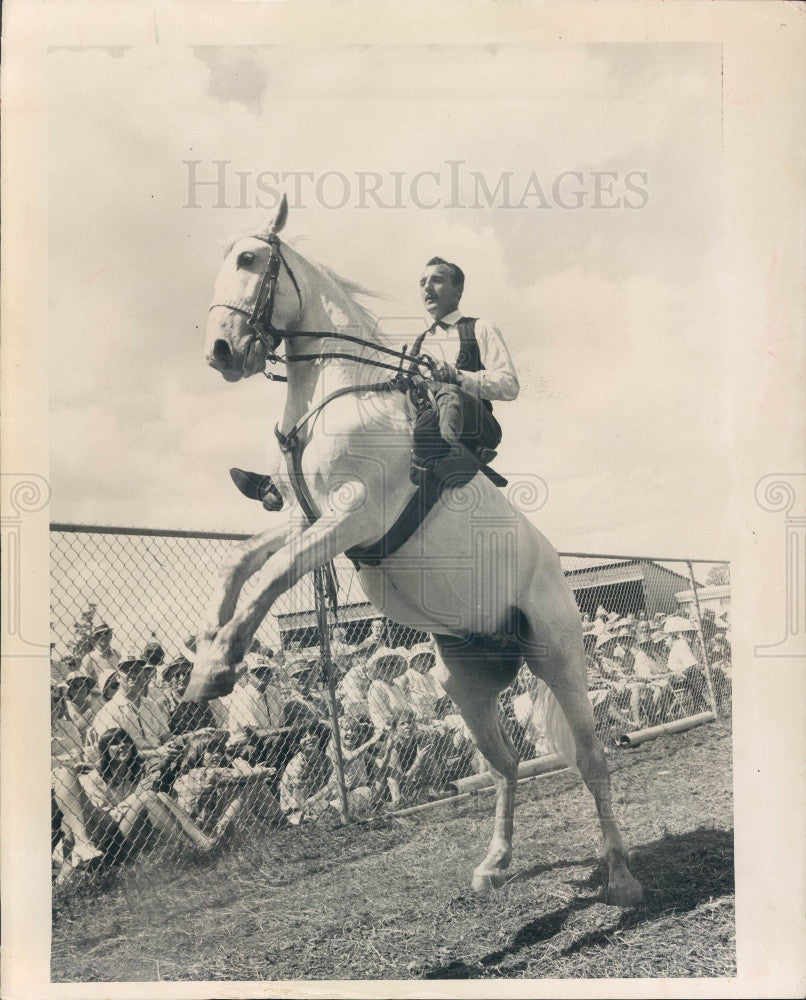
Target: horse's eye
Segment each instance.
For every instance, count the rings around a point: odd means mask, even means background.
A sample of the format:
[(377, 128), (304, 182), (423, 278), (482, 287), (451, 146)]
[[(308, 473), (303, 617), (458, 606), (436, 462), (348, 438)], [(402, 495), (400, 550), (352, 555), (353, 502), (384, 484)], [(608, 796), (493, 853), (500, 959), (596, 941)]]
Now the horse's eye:
[(238, 255), (237, 265), (239, 268), (244, 267), (249, 267), (254, 263), (255, 255), (252, 251), (245, 251)]

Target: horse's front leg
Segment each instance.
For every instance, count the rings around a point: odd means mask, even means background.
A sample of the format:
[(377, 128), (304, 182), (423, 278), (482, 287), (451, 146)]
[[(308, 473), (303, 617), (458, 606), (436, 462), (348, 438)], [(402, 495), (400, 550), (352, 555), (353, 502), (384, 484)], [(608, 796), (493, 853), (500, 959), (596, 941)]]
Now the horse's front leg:
[[(233, 691), (236, 675), (235, 668), (243, 659), (255, 632), (278, 597), (292, 587), (306, 574), (329, 561), (345, 549), (364, 541), (367, 535), (367, 521), (350, 510), (332, 518), (322, 518), (313, 525), (290, 539), (270, 557), (256, 574), (257, 594), (217, 629), (202, 638), (184, 700), (197, 701), (220, 697)], [(356, 493), (363, 492), (363, 488), (356, 485)]]
[(292, 524), (287, 517), (279, 523), (234, 547), (219, 568), (217, 581), (198, 635), (201, 643), (210, 642), (220, 628), (232, 618), (241, 591), (247, 579), (260, 569), (267, 559), (304, 530), (305, 524)]

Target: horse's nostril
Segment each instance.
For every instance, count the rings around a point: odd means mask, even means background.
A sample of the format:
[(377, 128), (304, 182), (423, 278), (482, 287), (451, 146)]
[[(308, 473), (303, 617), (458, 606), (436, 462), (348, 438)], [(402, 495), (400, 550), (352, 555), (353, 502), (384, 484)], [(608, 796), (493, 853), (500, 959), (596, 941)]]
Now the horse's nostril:
[(216, 339), (213, 349), (213, 359), (216, 364), (223, 366), (227, 365), (231, 357), (231, 350), (227, 342), (221, 339)]

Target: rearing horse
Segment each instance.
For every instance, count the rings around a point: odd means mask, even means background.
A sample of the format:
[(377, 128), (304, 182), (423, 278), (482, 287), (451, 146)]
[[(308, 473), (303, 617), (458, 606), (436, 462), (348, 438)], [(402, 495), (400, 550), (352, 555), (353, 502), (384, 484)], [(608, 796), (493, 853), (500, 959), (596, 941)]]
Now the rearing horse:
[[(285, 202), (267, 230), (237, 240), (227, 254), (215, 286), (206, 335), (206, 360), (230, 382), (262, 372), (284, 342), (288, 395), (278, 437), (288, 450), (296, 444), (297, 466), (278, 460), (273, 475), (286, 503), (272, 527), (241, 545), (223, 568), (200, 634), (196, 661), (185, 698), (197, 701), (231, 692), (236, 670), (256, 630), (277, 599), (304, 576), (346, 551), (376, 543), (394, 524), (414, 492), (408, 476), (413, 422), (412, 404), (406, 394), (379, 382), (379, 363), (396, 368), (371, 316), (354, 300), (355, 287), (310, 262), (278, 239), (288, 211)], [(501, 883), (511, 858), (518, 755), (500, 722), (497, 699), (523, 663), (546, 684), (548, 735), (577, 767), (594, 798), (602, 829), (608, 874), (607, 901), (629, 907), (643, 899), (612, 811), (610, 779), (604, 752), (594, 732), (594, 716), (588, 695), (580, 616), (556, 552), (542, 534), (481, 474), (461, 488), (446, 486), (414, 535), (378, 565), (362, 565), (358, 576), (368, 599), (391, 620), (432, 633), (438, 651), (437, 678), (459, 709), (491, 771), (496, 790), (494, 831), (487, 855), (473, 873), (473, 887), (481, 891)], [(237, 604), (243, 585), (252, 576), (257, 584), (255, 597)], [(295, 497), (303, 491), (302, 511)]]

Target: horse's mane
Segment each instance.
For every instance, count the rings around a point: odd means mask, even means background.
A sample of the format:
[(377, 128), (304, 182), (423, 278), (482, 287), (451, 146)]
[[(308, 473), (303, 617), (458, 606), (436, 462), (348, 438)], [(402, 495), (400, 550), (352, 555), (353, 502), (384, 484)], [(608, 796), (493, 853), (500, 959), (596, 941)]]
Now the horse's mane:
[(367, 333), (378, 333), (378, 318), (373, 312), (357, 300), (357, 296), (379, 299), (387, 298), (383, 294), (367, 288), (342, 276), (329, 267), (318, 262), (307, 261), (328, 277), (347, 298), (352, 306), (364, 321), (367, 327)]

